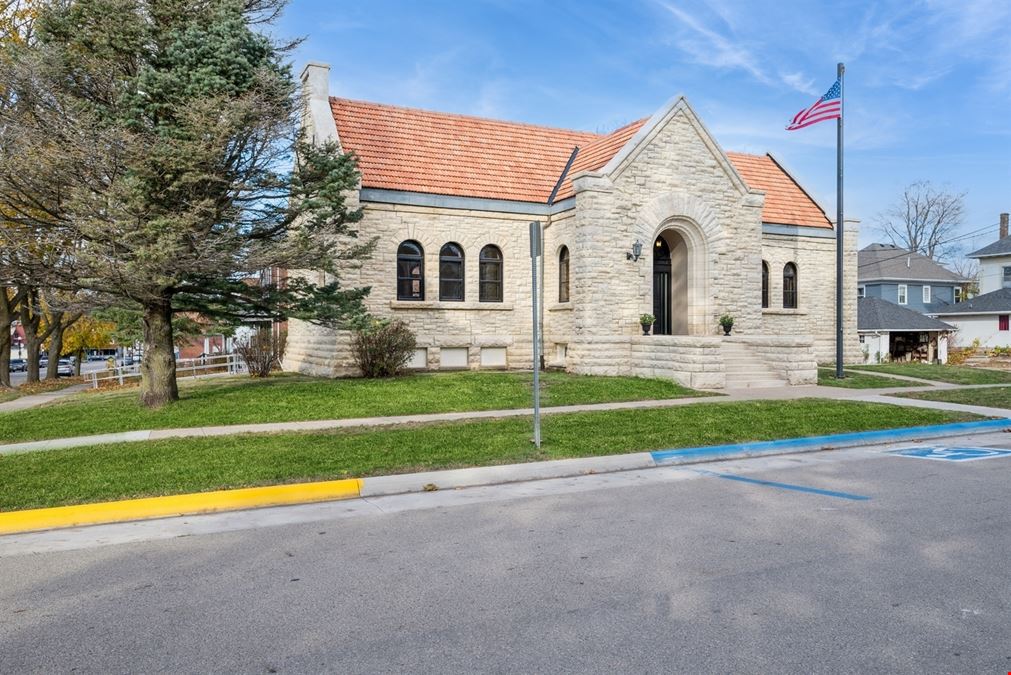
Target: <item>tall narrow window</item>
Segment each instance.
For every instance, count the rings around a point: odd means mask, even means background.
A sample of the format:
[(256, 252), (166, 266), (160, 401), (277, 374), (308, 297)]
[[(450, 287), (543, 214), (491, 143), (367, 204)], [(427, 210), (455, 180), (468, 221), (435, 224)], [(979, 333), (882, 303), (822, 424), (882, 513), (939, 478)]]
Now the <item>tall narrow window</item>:
[(783, 308), (793, 309), (797, 308), (798, 300), (797, 287), (797, 269), (795, 263), (788, 263), (784, 266), (783, 273)]
[(761, 304), (762, 308), (769, 308), (769, 267), (766, 261), (762, 261), (762, 291)]
[(1009, 315), (998, 315), (998, 331), (1009, 331)]
[(570, 260), (568, 248), (563, 246), (559, 253), (559, 273), (558, 277), (559, 285), (559, 303), (569, 302), (570, 297), (569, 286), (569, 266)]
[(908, 289), (906, 284), (899, 284), (897, 287), (897, 303), (900, 305), (904, 305), (908, 304)]
[(487, 245), (481, 250), (479, 258), (479, 302), (503, 302), (503, 263), (501, 250), (493, 245)]
[(424, 299), (424, 252), (422, 246), (417, 241), (407, 240), (400, 244), (397, 255), (397, 300), (419, 301)]
[(922, 300), (924, 304), (930, 304), (932, 296), (932, 291), (931, 286), (925, 284), (922, 288)]
[(464, 301), (464, 255), (462, 247), (452, 242), (444, 245), (440, 252), (440, 294), (439, 299), (443, 301)]

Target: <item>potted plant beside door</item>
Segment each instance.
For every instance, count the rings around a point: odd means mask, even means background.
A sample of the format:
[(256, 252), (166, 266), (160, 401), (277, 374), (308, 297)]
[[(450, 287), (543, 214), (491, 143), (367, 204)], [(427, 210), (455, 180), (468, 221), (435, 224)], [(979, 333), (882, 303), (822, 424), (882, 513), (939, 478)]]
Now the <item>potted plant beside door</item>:
[(651, 326), (655, 323), (655, 317), (651, 314), (645, 313), (640, 315), (639, 321), (643, 331), (643, 335), (649, 335)]
[(734, 323), (734, 317), (728, 314), (723, 314), (719, 319), (719, 325), (723, 328), (725, 336), (729, 336)]

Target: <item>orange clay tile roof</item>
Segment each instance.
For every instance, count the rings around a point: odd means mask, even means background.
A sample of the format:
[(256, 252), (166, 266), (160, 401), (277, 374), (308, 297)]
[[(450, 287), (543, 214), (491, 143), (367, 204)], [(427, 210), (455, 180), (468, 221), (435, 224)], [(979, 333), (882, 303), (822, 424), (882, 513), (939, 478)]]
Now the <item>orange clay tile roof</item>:
[[(569, 175), (602, 168), (641, 128), (646, 120), (639, 120), (608, 134), (576, 131), (336, 98), (330, 100), (342, 148), (357, 155), (363, 187), (447, 195), (546, 203), (575, 145), (581, 147)], [(749, 187), (766, 191), (763, 222), (820, 227), (832, 227), (822, 211), (771, 157), (728, 152), (728, 156)], [(555, 200), (573, 196), (571, 181), (566, 179)]]
[(787, 224), (831, 228), (831, 223), (818, 205), (790, 176), (770, 155), (755, 155), (733, 152), (726, 152), (728, 157), (746, 183), (753, 188), (761, 190), (766, 193), (762, 217), (764, 223)]

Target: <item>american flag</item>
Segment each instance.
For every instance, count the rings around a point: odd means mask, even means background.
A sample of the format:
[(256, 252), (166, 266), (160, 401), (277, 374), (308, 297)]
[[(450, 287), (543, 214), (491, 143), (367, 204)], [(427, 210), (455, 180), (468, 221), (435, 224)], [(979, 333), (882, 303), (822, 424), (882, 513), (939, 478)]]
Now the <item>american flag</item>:
[(842, 114), (841, 87), (841, 81), (837, 79), (828, 92), (812, 105), (797, 113), (785, 129), (790, 131), (803, 128), (823, 121), (841, 118)]

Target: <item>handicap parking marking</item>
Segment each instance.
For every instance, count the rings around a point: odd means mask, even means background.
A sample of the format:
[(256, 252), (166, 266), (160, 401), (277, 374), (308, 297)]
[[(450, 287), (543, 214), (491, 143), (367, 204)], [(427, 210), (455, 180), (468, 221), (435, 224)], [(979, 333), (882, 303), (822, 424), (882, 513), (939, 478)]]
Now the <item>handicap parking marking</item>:
[(747, 477), (735, 474), (696, 469), (695, 472), (699, 474), (723, 479), (763, 486), (818, 495), (858, 501), (870, 500), (870, 497), (866, 496), (794, 484), (766, 480)]
[(925, 459), (955, 462), (973, 461), (998, 457), (1011, 456), (1011, 450), (977, 447), (922, 446), (921, 446), (890, 451), (886, 454)]

